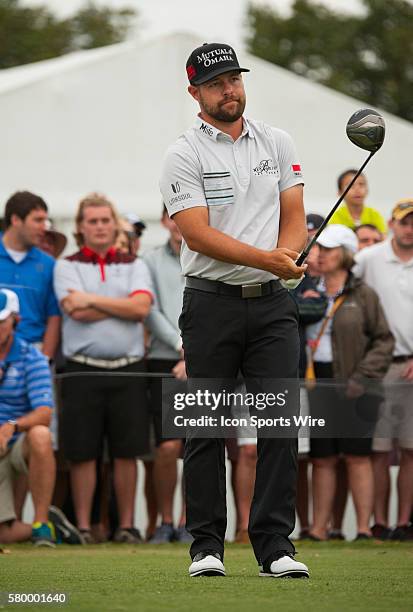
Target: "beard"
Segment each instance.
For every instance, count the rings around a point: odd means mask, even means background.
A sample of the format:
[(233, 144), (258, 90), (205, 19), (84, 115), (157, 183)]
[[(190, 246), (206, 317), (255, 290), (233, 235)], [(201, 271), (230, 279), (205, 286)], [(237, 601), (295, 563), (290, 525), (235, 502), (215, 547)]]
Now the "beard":
[[(200, 100), (203, 109), (209, 116), (218, 121), (230, 123), (235, 122), (242, 116), (246, 105), (246, 99), (244, 95), (243, 97), (231, 98), (223, 101), (222, 103), (212, 106), (208, 104), (201, 98)], [(225, 108), (226, 104), (230, 102), (236, 104), (232, 110)]]
[(413, 247), (413, 240), (406, 238), (402, 238), (394, 236), (394, 239), (398, 247), (402, 250), (411, 250)]

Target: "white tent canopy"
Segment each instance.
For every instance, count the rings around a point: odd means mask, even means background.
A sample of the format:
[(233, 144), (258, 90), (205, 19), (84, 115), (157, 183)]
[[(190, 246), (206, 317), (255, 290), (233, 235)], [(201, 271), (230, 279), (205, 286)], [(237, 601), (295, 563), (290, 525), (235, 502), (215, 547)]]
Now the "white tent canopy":
[[(162, 158), (168, 145), (193, 122), (197, 107), (186, 91), (185, 61), (191, 50), (203, 41), (187, 33), (176, 33), (144, 44), (129, 42), (89, 51), (80, 52), (34, 64), (0, 71), (0, 132), (2, 136), (0, 195), (2, 204), (10, 194), (19, 189), (28, 189), (42, 195), (50, 205), (52, 215), (63, 220), (72, 218), (79, 198), (89, 191), (99, 191), (108, 195), (122, 211), (133, 210), (146, 220), (158, 220), (160, 212), (159, 175)], [(345, 125), (351, 113), (366, 105), (250, 55), (244, 55), (240, 61), (252, 71), (245, 76), (248, 103), (246, 115), (264, 120), (291, 133), (298, 147), (305, 175), (307, 210), (326, 212), (336, 199), (335, 177), (346, 167), (358, 167), (367, 155), (349, 142), (345, 135)], [(369, 201), (387, 215), (396, 199), (411, 195), (413, 191), (409, 165), (413, 149), (413, 125), (384, 112), (387, 126), (386, 142), (367, 170), (371, 190)]]

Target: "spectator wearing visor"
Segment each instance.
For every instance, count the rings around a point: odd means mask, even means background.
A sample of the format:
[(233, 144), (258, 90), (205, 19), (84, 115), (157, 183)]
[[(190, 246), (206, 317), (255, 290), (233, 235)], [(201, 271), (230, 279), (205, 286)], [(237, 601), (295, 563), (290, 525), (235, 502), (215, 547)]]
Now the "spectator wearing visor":
[[(369, 521), (373, 508), (374, 482), (371, 460), (372, 441), (368, 434), (372, 428), (381, 398), (375, 394), (366, 392), (367, 383), (372, 379), (377, 381), (377, 387), (385, 375), (390, 364), (394, 342), (377, 294), (369, 287), (352, 275), (353, 257), (358, 248), (357, 238), (352, 230), (342, 225), (329, 225), (318, 239), (320, 249), (319, 260), (320, 280), (317, 288), (328, 297), (328, 306), (323, 320), (307, 327), (308, 352), (307, 379), (314, 384), (313, 373), (319, 379), (333, 379), (335, 383), (327, 386), (317, 386), (309, 393), (311, 414), (319, 413), (321, 407), (328, 424), (333, 425), (334, 438), (312, 438), (310, 455), (313, 463), (313, 524), (309, 535), (315, 540), (326, 540), (328, 535), (328, 528), (336, 492), (336, 467), (340, 454), (344, 455), (347, 467), (349, 487), (353, 498), (357, 520), (357, 539), (371, 538)], [(341, 431), (350, 431), (350, 414), (360, 415), (353, 437), (337, 437)]]
[(141, 238), (143, 233), (146, 228), (146, 224), (141, 220), (139, 216), (134, 213), (130, 212), (125, 215), (125, 219), (132, 227), (132, 232), (129, 237), (130, 237), (130, 244), (131, 254), (137, 256), (141, 246)]
[[(55, 464), (49, 427), (53, 406), (51, 375), (46, 357), (36, 348), (15, 335), (15, 329), (20, 320), (18, 298), (15, 292), (3, 288), (0, 292), (0, 541), (6, 543), (19, 542), (31, 540), (38, 546), (53, 546), (60, 541), (79, 544), (84, 542), (76, 528), (71, 525), (62, 512), (50, 505), (55, 479)], [(17, 516), (15, 509), (15, 497), (14, 490), (16, 479), (22, 474), (28, 475), (29, 489), (31, 493), (34, 507), (34, 524), (23, 523)]]

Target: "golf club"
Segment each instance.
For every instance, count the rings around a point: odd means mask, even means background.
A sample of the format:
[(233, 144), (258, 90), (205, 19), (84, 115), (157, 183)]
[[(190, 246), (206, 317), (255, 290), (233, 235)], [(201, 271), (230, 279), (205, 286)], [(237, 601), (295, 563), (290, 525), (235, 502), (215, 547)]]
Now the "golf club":
[[(370, 154), (354, 176), (331, 210), (328, 214), (316, 233), (295, 262), (297, 266), (301, 266), (304, 262), (319, 236), (324, 229), (342, 201), (375, 153), (380, 149), (384, 141), (385, 133), (385, 123), (383, 118), (377, 111), (367, 108), (356, 111), (347, 122), (346, 131), (348, 138), (357, 146), (370, 152)], [(302, 278), (298, 279), (281, 280), (281, 285), (287, 289), (295, 289), (301, 282)]]

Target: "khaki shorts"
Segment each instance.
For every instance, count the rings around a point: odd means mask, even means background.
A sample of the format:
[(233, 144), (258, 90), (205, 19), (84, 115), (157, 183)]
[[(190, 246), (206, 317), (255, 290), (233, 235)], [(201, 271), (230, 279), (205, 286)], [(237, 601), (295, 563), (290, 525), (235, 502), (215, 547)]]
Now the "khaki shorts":
[(14, 481), (19, 474), (28, 472), (28, 467), (23, 455), (23, 445), (25, 434), (21, 434), (17, 440), (6, 455), (0, 458), (0, 523), (2, 523), (16, 519), (14, 499), (13, 487)]
[(384, 379), (385, 386), (385, 400), (380, 409), (379, 418), (377, 422), (373, 442), (373, 450), (377, 452), (386, 452), (391, 451), (394, 445), (393, 440), (397, 442), (396, 446), (403, 449), (413, 449), (413, 382), (400, 378), (407, 365), (404, 363), (392, 363)]

